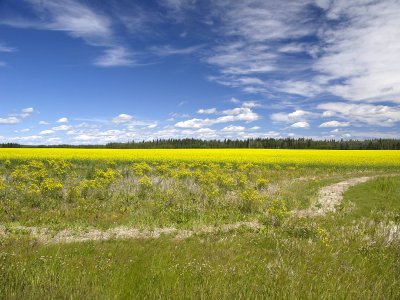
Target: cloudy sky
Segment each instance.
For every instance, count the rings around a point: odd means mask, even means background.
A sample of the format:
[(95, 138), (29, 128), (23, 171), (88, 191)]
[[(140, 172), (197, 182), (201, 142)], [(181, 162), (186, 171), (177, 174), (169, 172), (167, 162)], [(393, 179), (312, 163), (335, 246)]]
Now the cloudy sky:
[(92, 144), (119, 141), (193, 137), (206, 139), (264, 137), (301, 137), (346, 139), (385, 138), (400, 138), (400, 0), (298, 0), (294, 1), (256, 0), (106, 0), (0, 0), (0, 143), (13, 142), (28, 144)]

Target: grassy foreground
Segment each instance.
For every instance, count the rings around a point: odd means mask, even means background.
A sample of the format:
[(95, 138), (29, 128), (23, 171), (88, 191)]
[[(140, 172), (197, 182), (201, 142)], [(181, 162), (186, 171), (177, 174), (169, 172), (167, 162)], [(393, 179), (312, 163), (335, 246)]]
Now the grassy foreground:
[(400, 223), (400, 177), (377, 179), (350, 189), (346, 194), (344, 203), (339, 213), (316, 219), (288, 219), (278, 226), (268, 226), (256, 232), (244, 229), (234, 232), (195, 236), (186, 240), (176, 240), (168, 236), (154, 240), (142, 240), (93, 242), (64, 245), (43, 246), (23, 236), (16, 235), (2, 240), (0, 251), (0, 294), (3, 298), (15, 299), (28, 298), (34, 299), (87, 298), (105, 299), (118, 298), (152, 299), (157, 298), (205, 298), (220, 299), (243, 298), (262, 298), (289, 299), (298, 298), (353, 299), (398, 299), (400, 295), (400, 240), (388, 240), (387, 229)]
[[(398, 151), (387, 155), (358, 153), (356, 158), (330, 156), (331, 151), (319, 152), (319, 158), (306, 153), (302, 163), (286, 163), (285, 158), (272, 162), (253, 155), (253, 151), (239, 150), (250, 155), (249, 161), (226, 152), (227, 158), (209, 155), (223, 152), (204, 152), (208, 160), (183, 156), (166, 158), (157, 152), (146, 151), (148, 158), (123, 160), (118, 153), (112, 160), (97, 156), (95, 160), (82, 156), (79, 152), (53, 150), (47, 158), (44, 152), (18, 152), (0, 152), (0, 222), (0, 299), (169, 299), (230, 299), (234, 298), (313, 299), (400, 299), (400, 176), (384, 176), (399, 173)], [(204, 226), (225, 224), (257, 220), (262, 227), (198, 233), (186, 239), (177, 239), (173, 233), (154, 239), (117, 240), (63, 244), (45, 244), (27, 233), (23, 226), (47, 227), (56, 233), (64, 229), (85, 230), (91, 228), (105, 229), (120, 226), (139, 228), (171, 227), (189, 230)], [(350, 178), (376, 175), (381, 177), (348, 189), (335, 213), (314, 217), (298, 217), (290, 212), (315, 205), (320, 187)], [(64, 155), (75, 155), (73, 160), (58, 159)], [(287, 159), (295, 161), (299, 153)]]

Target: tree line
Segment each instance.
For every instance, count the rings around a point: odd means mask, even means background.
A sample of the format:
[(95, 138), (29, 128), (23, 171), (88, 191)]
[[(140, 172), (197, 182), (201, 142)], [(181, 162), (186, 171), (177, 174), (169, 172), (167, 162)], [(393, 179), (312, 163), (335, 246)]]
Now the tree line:
[(24, 148), (28, 147), (41, 148), (91, 148), (114, 149), (200, 149), (207, 148), (211, 149), (232, 148), (272, 149), (318, 149), (341, 150), (400, 150), (400, 139), (380, 139), (358, 140), (317, 140), (302, 138), (281, 138), (277, 139), (273, 138), (261, 138), (241, 140), (233, 140), (229, 139), (219, 140), (205, 140), (189, 138), (183, 139), (158, 139), (150, 141), (134, 141), (122, 143), (109, 143), (105, 145), (45, 145), (31, 146), (12, 143), (8, 143), (0, 144), (0, 148)]

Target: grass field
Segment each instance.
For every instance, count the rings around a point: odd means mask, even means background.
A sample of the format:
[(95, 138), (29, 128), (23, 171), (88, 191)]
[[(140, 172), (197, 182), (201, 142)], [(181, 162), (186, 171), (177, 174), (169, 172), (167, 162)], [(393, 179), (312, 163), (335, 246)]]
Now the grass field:
[[(291, 299), (295, 298), (356, 299), (400, 299), (400, 175), (400, 151), (253, 150), (102, 150), (48, 149), (1, 149), (0, 155), (0, 299), (29, 299), (90, 298), (100, 299), (193, 298), (209, 299), (260, 298)], [(116, 228), (128, 228), (150, 232), (166, 228), (172, 229), (158, 238), (145, 237), (130, 239), (118, 239), (114, 237), (101, 241), (53, 243), (50, 237), (65, 232), (83, 233), (93, 231), (103, 232)], [(296, 212), (319, 206), (319, 190), (323, 187), (349, 179), (367, 176), (373, 179), (348, 189), (334, 212), (300, 217)], [(244, 221), (258, 226), (232, 226)], [(194, 233), (183, 238), (177, 233), (186, 231)]]

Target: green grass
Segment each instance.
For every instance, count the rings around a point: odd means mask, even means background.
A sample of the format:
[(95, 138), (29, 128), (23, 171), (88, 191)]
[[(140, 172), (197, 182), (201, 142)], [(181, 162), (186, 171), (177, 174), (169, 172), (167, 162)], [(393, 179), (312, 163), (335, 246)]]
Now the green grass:
[(282, 228), (261, 233), (255, 233), (244, 230), (235, 234), (218, 234), (211, 236), (200, 236), (181, 241), (172, 240), (168, 237), (152, 240), (112, 241), (96, 243), (92, 242), (86, 243), (43, 247), (26, 240), (14, 241), (2, 246), (0, 258), (1, 262), (0, 289), (4, 298), (56, 299), (67, 298), (77, 299), (88, 298), (104, 299), (189, 298), (218, 299), (247, 298), (257, 298), (291, 299), (295, 298), (358, 299), (395, 299), (400, 297), (398, 268), (400, 267), (398, 253), (399, 247), (383, 247), (379, 242), (370, 249), (364, 249), (361, 238), (344, 245), (339, 241), (333, 241), (326, 247), (318, 237), (310, 239), (285, 235)]
[(382, 177), (354, 187), (345, 194), (345, 204), (349, 205), (350, 200), (356, 207), (352, 210), (351, 217), (354, 218), (380, 218), (384, 216), (389, 219), (395, 221), (400, 222), (400, 176), (393, 177)]
[(349, 177), (376, 173), (370, 170), (366, 172), (335, 169), (313, 168), (277, 167), (249, 164), (223, 164), (208, 163), (193, 165), (186, 163), (156, 164), (139, 164), (104, 162), (100, 164), (88, 161), (69, 163), (60, 161), (14, 161), (0, 163), (0, 224), (11, 224), (15, 223), (28, 226), (43, 226), (61, 229), (68, 227), (88, 227), (107, 228), (123, 225), (141, 227), (161, 227), (172, 226), (182, 228), (188, 228), (201, 225), (231, 223), (262, 218), (272, 201), (278, 200), (284, 202), (289, 210), (307, 207), (314, 200), (321, 186)]
[[(252, 230), (243, 228), (224, 233), (202, 234), (183, 240), (174, 239), (172, 235), (154, 239), (76, 243), (70, 244), (44, 245), (18, 230), (7, 236), (0, 236), (0, 299), (217, 299), (400, 299), (400, 239), (389, 241), (386, 229), (400, 224), (400, 176), (375, 179), (351, 188), (346, 192), (343, 204), (338, 207), (338, 212), (316, 218), (301, 218), (283, 217), (281, 222), (269, 222), (265, 211), (258, 214), (253, 212), (243, 213), (225, 198), (226, 190), (220, 189), (219, 202), (212, 202), (207, 209), (201, 210), (197, 202), (203, 199), (197, 195), (192, 198), (188, 197), (187, 182), (178, 180), (176, 194), (186, 206), (171, 205), (176, 210), (162, 220), (163, 209), (158, 207), (147, 198), (133, 197), (136, 202), (122, 202), (128, 207), (134, 203), (137, 217), (142, 219), (132, 221), (132, 213), (127, 214), (127, 219), (117, 219), (124, 215), (116, 209), (119, 198), (103, 199), (98, 194), (76, 203), (76, 213), (81, 213), (81, 219), (68, 209), (58, 217), (60, 224), (103, 224), (107, 226), (129, 222), (133, 224), (157, 224), (159, 218), (166, 224), (188, 227), (195, 221), (205, 224), (226, 222), (245, 217), (257, 217), (266, 224), (262, 229)], [(276, 193), (276, 197), (286, 199), (288, 208), (308, 206), (320, 186), (352, 177), (367, 175), (341, 170), (326, 171), (311, 169), (285, 169), (280, 170), (263, 170), (260, 174), (250, 171), (249, 176), (259, 176), (267, 173), (271, 183), (279, 184), (298, 177), (316, 177), (317, 180), (284, 185), (284, 189)], [(25, 203), (22, 196), (19, 208), (26, 211), (15, 216), (18, 222), (27, 222), (29, 214), (35, 223), (43, 224), (53, 218), (58, 209), (33, 208)], [(81, 165), (78, 174), (90, 174), (86, 166)], [(12, 210), (12, 206), (3, 199), (0, 207)], [(153, 181), (157, 175), (148, 174)], [(236, 168), (231, 174), (238, 177)], [(90, 203), (92, 210), (84, 210)], [(181, 212), (178, 207), (187, 207)], [(224, 218), (224, 213), (233, 215)], [(121, 165), (114, 168), (123, 168), (127, 166)], [(153, 189), (149, 195), (156, 195)], [(84, 223), (85, 218), (92, 218)]]

